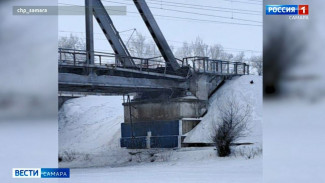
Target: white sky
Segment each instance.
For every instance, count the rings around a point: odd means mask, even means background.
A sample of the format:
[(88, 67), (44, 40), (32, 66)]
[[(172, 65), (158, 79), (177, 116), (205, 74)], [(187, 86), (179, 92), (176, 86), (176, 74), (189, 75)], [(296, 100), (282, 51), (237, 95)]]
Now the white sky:
[[(182, 46), (183, 41), (191, 42), (195, 40), (197, 36), (201, 37), (207, 45), (220, 44), (225, 48), (225, 51), (236, 54), (240, 51), (245, 50), (246, 56), (262, 54), (262, 26), (252, 26), (199, 21), (191, 20), (183, 20), (172, 18), (160, 17), (154, 15), (160, 15), (196, 19), (246, 24), (257, 24), (262, 25), (262, 16), (262, 0), (173, 0), (146, 0), (150, 8), (155, 17), (158, 24), (169, 44), (176, 49)], [(149, 39), (152, 39), (132, 0), (101, 0), (105, 6), (127, 6), (128, 15), (124, 16), (110, 15), (117, 30), (122, 31), (135, 28)], [(59, 16), (59, 36), (69, 36), (71, 30), (73, 34), (84, 38), (85, 34), (85, 25), (84, 16)], [(95, 34), (95, 50), (100, 51), (113, 52), (103, 33), (94, 19), (94, 32), (99, 34)], [(65, 4), (84, 5), (84, 0), (59, 0), (59, 7)], [(176, 6), (166, 6), (167, 2), (191, 4), (201, 5), (194, 8), (175, 7), (183, 5), (178, 4), (173, 4)], [(254, 13), (259, 15), (251, 15), (226, 12), (219, 12), (222, 11), (237, 11), (233, 9), (245, 9), (244, 13)], [(126, 43), (132, 32), (132, 30), (121, 34), (122, 39)], [(195, 14), (171, 11), (165, 9), (179, 10), (196, 13)], [(242, 21), (231, 19), (232, 15), (236, 19), (248, 19), (256, 22)], [(196, 8), (210, 9), (211, 10), (194, 9)], [(197, 15), (199, 14), (207, 14), (211, 16)], [(227, 18), (220, 18), (215, 16), (221, 16)], [(214, 7), (220, 7), (220, 11)], [(247, 50), (253, 50), (253, 52)]]

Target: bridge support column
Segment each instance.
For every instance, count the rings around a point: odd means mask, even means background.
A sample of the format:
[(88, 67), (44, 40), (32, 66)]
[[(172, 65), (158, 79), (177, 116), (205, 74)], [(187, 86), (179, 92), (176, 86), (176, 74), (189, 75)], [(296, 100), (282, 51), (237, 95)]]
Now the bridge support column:
[(187, 97), (181, 98), (159, 100), (135, 101), (123, 104), (124, 108), (124, 122), (121, 126), (121, 147), (134, 148), (178, 148), (182, 146), (183, 135), (191, 130), (200, 122), (199, 118), (206, 112), (206, 102), (195, 98)]
[(211, 96), (215, 90), (220, 84), (223, 80), (223, 76), (210, 75), (202, 74), (196, 74), (195, 76), (194, 74), (190, 81), (190, 90), (198, 99), (206, 101), (208, 100), (209, 96)]
[(157, 100), (135, 101), (128, 103), (123, 103), (124, 109), (124, 123), (131, 123), (130, 114), (130, 109), (132, 116), (132, 122), (158, 121), (171, 120), (178, 120), (184, 118), (198, 118), (202, 116), (206, 110), (206, 106), (207, 102), (204, 100), (199, 100), (192, 96), (187, 97), (171, 99)]

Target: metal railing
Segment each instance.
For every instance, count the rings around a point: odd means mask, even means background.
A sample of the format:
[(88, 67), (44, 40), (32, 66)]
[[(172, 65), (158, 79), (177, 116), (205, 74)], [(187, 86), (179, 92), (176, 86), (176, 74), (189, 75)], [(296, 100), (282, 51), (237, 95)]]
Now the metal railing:
[[(123, 67), (122, 62), (126, 59), (131, 59), (134, 61), (135, 65), (134, 67), (139, 69), (144, 68), (150, 68), (165, 67), (166, 65), (161, 56), (157, 57), (149, 58), (128, 57), (124, 57), (118, 56), (113, 53), (98, 52), (94, 52), (94, 63), (93, 65), (107, 65)], [(59, 62), (64, 63), (72, 64), (74, 65), (83, 64), (90, 65), (92, 64), (87, 63), (87, 58), (89, 54), (89, 52), (82, 50), (65, 49), (59, 48), (58, 53), (58, 58)]]
[[(90, 65), (87, 61), (87, 57), (89, 56), (89, 52), (82, 50), (65, 49), (59, 48), (58, 52), (58, 56), (59, 64), (65, 65), (69, 65), (87, 67), (96, 67), (100, 66), (116, 68), (115, 67), (132, 69), (142, 71), (159, 70), (159, 72), (166, 74), (168, 66), (167, 64), (161, 56), (150, 58), (126, 57), (117, 56), (115, 53), (95, 52), (93, 53), (94, 57), (94, 63)], [(220, 74), (224, 75), (229, 74), (236, 75), (240, 75), (249, 74), (249, 65), (245, 63), (237, 62), (233, 62), (218, 60), (209, 59), (208, 57), (202, 57), (196, 56), (194, 57), (187, 57), (182, 60), (178, 59), (177, 58), (177, 62), (183, 67), (189, 66), (194, 72), (200, 73)], [(127, 67), (122, 64), (125, 58), (133, 61), (135, 65), (131, 67)], [(178, 75), (179, 73), (169, 70), (168, 73)]]
[(188, 66), (192, 68), (195, 72), (200, 73), (223, 74), (222, 75), (230, 74), (228, 75), (242, 75), (249, 74), (249, 65), (245, 63), (239, 62), (235, 62), (225, 61), (219, 60), (209, 59), (209, 57), (203, 57), (195, 56), (193, 57), (187, 57), (183, 59), (183, 65), (181, 66)]

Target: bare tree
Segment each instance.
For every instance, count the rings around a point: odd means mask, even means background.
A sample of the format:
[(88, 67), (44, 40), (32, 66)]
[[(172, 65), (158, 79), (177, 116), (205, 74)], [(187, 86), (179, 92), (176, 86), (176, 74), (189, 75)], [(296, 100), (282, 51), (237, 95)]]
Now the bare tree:
[(233, 61), (238, 62), (244, 62), (245, 53), (244, 52), (240, 52), (240, 53), (236, 55), (233, 59)]
[(197, 37), (195, 41), (195, 42), (192, 43), (191, 48), (192, 46), (193, 55), (196, 56), (200, 56), (204, 57), (208, 56), (208, 48), (209, 46), (203, 42), (203, 40), (199, 37)]
[(221, 45), (217, 44), (216, 44), (212, 46), (210, 46), (209, 51), (209, 56), (213, 59), (220, 59), (223, 52), (223, 47)]
[[(72, 34), (71, 33), (69, 37), (60, 37), (58, 43), (59, 48), (63, 49), (80, 50), (85, 51), (86, 49), (86, 44), (84, 40), (77, 36), (75, 36)], [(80, 54), (76, 54), (75, 57), (77, 61), (86, 61), (86, 55), (83, 53)], [(74, 58), (73, 54), (67, 53), (66, 54), (62, 54), (61, 57), (64, 60), (73, 60)], [(78, 51), (76, 52), (78, 53)]]
[(188, 57), (192, 56), (192, 49), (189, 43), (185, 42), (184, 41), (182, 47), (178, 48), (175, 54), (176, 56), (177, 57), (181, 59), (182, 58)]
[(157, 47), (153, 41), (151, 40), (152, 41), (146, 42), (144, 44), (144, 52), (143, 56), (146, 57), (155, 57), (160, 56), (160, 53)]
[(218, 109), (219, 117), (216, 122), (213, 129), (214, 131), (212, 138), (216, 145), (218, 152), (219, 157), (225, 157), (230, 155), (231, 153), (230, 145), (235, 142), (239, 139), (248, 135), (248, 122), (250, 118), (251, 111), (250, 106), (246, 104), (240, 103), (236, 100), (236, 96), (234, 94), (230, 95), (228, 93), (228, 97), (224, 98), (220, 98), (219, 106), (218, 104)]
[(69, 37), (60, 37), (58, 43), (59, 48), (69, 49), (80, 50), (85, 50), (86, 48), (86, 44), (84, 40), (79, 37), (75, 36), (72, 34), (71, 33)]
[(252, 64), (252, 67), (256, 69), (258, 74), (259, 75), (261, 75), (259, 76), (263, 75), (263, 60), (262, 56), (253, 56), (250, 60)]
[(221, 60), (226, 61), (231, 61), (233, 57), (233, 54), (224, 52), (222, 52), (220, 58)]
[(141, 33), (137, 32), (135, 35), (135, 37), (132, 37), (129, 46), (128, 44), (128, 48), (132, 56), (139, 57), (144, 57), (147, 44), (146, 43), (146, 38)]
[(145, 36), (138, 32), (137, 32), (134, 37), (131, 38), (130, 42), (127, 46), (132, 56), (137, 57), (144, 58), (155, 57), (160, 56), (160, 53), (156, 45), (153, 41), (154, 40), (147, 40)]

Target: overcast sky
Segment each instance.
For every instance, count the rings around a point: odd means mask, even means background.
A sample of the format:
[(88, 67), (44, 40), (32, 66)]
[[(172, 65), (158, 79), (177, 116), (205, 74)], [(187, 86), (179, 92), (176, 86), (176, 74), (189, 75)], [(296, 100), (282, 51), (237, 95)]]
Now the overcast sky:
[[(197, 36), (200, 36), (204, 42), (210, 45), (216, 44), (220, 44), (226, 49), (224, 50), (235, 54), (245, 49), (245, 53), (248, 57), (252, 54), (257, 55), (262, 53), (262, 0), (172, 0), (146, 0), (150, 8), (155, 17), (158, 24), (169, 44), (177, 48), (181, 46), (184, 41), (191, 42), (195, 40)], [(132, 0), (101, 0), (105, 6), (127, 6), (127, 15), (123, 16), (113, 15), (111, 17), (117, 30), (122, 31), (135, 28), (149, 39), (152, 39)], [(59, 16), (59, 36), (69, 36), (70, 32), (84, 38), (85, 26), (84, 16)], [(100, 34), (95, 34), (95, 50), (112, 52), (112, 50), (101, 31), (95, 19), (94, 22), (94, 32)], [(59, 6), (70, 5), (84, 5), (84, 0), (59, 0)], [(132, 31), (121, 33), (122, 38), (126, 43), (132, 32)], [(219, 22), (230, 22), (228, 23), (217, 23)], [(161, 16), (171, 16), (169, 18)], [(248, 25), (239, 25), (241, 24), (250, 24)], [(197, 20), (189, 20), (191, 19), (199, 19)]]

